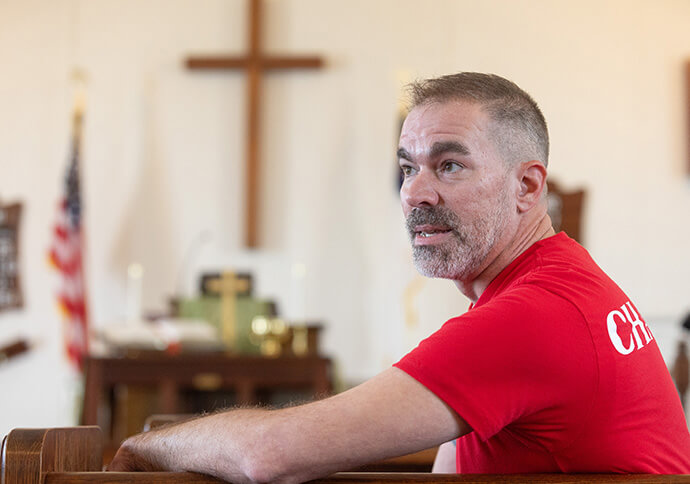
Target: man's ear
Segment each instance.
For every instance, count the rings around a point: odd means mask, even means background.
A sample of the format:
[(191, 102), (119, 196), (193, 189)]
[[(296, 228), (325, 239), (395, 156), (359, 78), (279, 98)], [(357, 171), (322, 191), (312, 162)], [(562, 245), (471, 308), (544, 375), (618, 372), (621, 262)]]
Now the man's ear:
[(543, 192), (546, 187), (546, 167), (539, 161), (533, 160), (520, 163), (517, 170), (517, 174), (519, 181), (519, 190), (517, 198), (517, 205), (519, 212), (526, 212), (536, 205), (541, 201)]

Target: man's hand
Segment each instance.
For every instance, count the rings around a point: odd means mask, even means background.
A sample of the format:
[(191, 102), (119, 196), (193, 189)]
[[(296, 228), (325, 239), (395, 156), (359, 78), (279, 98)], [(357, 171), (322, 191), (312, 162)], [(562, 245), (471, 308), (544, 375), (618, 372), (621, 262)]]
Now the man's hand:
[[(243, 427), (253, 427), (259, 429), (258, 418), (269, 413), (263, 410), (236, 410), (194, 419), (130, 437), (120, 447), (107, 470), (117, 472), (132, 472), (136, 471), (153, 472), (157, 471), (194, 472), (206, 474), (239, 484), (253, 482), (252, 473), (245, 465), (244, 454), (233, 447), (249, 434)], [(244, 444), (247, 453), (257, 452), (252, 445)]]
[(121, 445), (112, 461), (107, 467), (107, 471), (122, 472), (131, 472), (140, 471), (144, 472), (164, 470), (156, 466), (145, 458), (143, 454), (137, 453), (136, 448), (137, 441), (142, 439), (143, 433), (129, 438)]

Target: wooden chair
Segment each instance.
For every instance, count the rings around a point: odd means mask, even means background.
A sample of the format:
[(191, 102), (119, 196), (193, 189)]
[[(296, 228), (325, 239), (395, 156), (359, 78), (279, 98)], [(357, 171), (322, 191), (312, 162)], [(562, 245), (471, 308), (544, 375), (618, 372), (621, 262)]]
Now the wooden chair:
[[(159, 484), (168, 483), (209, 484), (222, 482), (214, 478), (198, 474), (182, 472), (156, 472), (122, 473), (101, 471), (102, 461), (102, 437), (99, 427), (87, 427), (42, 429), (15, 429), (2, 442), (0, 477), (1, 484)], [(411, 473), (338, 473), (331, 476), (311, 481), (314, 484), (437, 484), (460, 483), (568, 483), (660, 483), (690, 483), (690, 475), (564, 474), (500, 475), (474, 475)]]
[(584, 205), (586, 195), (584, 190), (564, 191), (556, 181), (548, 179), (548, 192), (547, 196), (548, 212), (556, 232), (563, 231), (572, 238), (582, 244), (583, 236), (582, 236)]

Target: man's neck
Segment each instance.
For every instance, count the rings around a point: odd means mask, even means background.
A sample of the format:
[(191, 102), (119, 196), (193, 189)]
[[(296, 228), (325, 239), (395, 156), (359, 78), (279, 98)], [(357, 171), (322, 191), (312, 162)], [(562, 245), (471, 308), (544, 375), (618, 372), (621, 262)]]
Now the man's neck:
[(480, 296), (497, 275), (511, 263), (521, 254), (535, 243), (539, 241), (555, 235), (550, 218), (545, 212), (541, 219), (524, 229), (519, 229), (508, 245), (499, 253), (492, 260), (481, 272), (478, 276), (468, 281), (458, 280), (454, 281), (459, 290), (475, 304)]

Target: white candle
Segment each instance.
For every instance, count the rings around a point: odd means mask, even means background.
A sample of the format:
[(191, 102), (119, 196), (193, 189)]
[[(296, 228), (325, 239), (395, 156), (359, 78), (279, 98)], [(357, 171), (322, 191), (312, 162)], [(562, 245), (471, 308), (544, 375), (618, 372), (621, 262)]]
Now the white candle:
[(142, 287), (144, 270), (142, 265), (138, 263), (133, 263), (128, 266), (127, 275), (126, 306), (126, 320), (130, 323), (137, 323), (141, 322), (142, 316), (141, 302), (142, 298)]
[(297, 262), (292, 265), (292, 285), (291, 289), (292, 309), (292, 321), (295, 323), (300, 323), (305, 322), (306, 316), (306, 272), (307, 274), (306, 264)]

